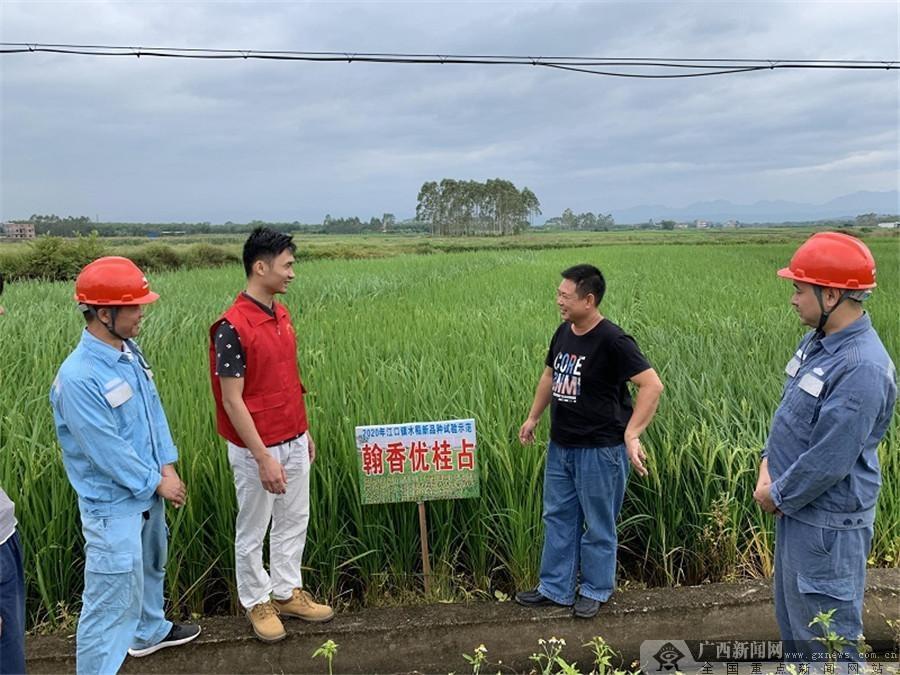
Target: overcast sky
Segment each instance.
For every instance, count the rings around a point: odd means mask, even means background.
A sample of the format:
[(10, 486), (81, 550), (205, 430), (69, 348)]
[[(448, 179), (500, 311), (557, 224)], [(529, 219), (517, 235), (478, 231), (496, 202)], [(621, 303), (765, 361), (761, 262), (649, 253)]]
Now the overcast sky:
[[(387, 65), (117, 58), (39, 54), (0, 55), (0, 219), (26, 218), (33, 213), (98, 216), (105, 221), (321, 221), (326, 212), (334, 216), (413, 215), (418, 189), (425, 180), (506, 178), (537, 193), (546, 219), (564, 210), (604, 212), (649, 203), (681, 206), (700, 200), (727, 199), (740, 204), (773, 198), (818, 203), (855, 191), (898, 188), (898, 71), (773, 71), (681, 80), (644, 80), (600, 77), (522, 66)], [(386, 2), (4, 2), (0, 3), (0, 39), (7, 42), (60, 43), (358, 52), (408, 52), (690, 58), (859, 59), (899, 60), (897, 2), (627, 2), (390, 3)]]

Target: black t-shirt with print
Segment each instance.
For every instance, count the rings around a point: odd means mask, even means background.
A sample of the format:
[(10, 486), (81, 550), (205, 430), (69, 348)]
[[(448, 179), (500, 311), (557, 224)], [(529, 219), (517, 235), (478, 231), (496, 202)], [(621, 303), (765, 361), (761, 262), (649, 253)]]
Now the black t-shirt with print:
[(624, 432), (633, 410), (627, 383), (629, 379), (651, 367), (633, 338), (608, 319), (604, 319), (584, 335), (576, 335), (568, 322), (561, 324), (552, 338), (545, 364), (554, 371), (551, 401), (551, 440), (566, 447), (607, 447), (624, 443)]

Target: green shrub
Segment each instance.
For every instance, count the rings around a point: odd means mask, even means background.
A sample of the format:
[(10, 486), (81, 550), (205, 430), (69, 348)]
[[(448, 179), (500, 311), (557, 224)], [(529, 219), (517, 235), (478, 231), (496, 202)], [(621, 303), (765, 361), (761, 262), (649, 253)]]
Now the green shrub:
[(201, 243), (193, 246), (189, 249), (185, 255), (185, 264), (191, 268), (206, 267), (217, 267), (236, 263), (240, 262), (240, 258), (235, 254), (221, 247), (210, 244)]
[(184, 263), (182, 258), (174, 248), (164, 244), (155, 243), (136, 247), (122, 254), (128, 257), (139, 267), (146, 272), (173, 270), (183, 267)]
[(88, 236), (79, 236), (73, 239), (66, 239), (50, 236), (42, 236), (27, 244), (27, 248), (23, 254), (7, 256), (4, 261), (4, 269), (10, 280), (31, 279), (40, 279), (52, 281), (60, 281), (73, 279), (83, 266), (106, 253), (106, 247), (95, 232)]

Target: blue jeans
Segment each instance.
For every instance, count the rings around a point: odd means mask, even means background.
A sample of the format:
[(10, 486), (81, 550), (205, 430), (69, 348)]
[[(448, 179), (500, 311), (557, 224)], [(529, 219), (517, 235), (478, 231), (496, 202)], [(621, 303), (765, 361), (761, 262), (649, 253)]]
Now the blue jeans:
[(25, 615), (25, 593), (22, 557), (18, 532), (15, 533), (0, 546), (0, 619), (2, 623), (0, 630), (0, 675), (20, 674), (25, 672), (24, 643)]
[(116, 673), (124, 661), (129, 647), (144, 648), (157, 643), (166, 637), (172, 626), (171, 622), (165, 620), (163, 590), (167, 549), (164, 501), (158, 498), (146, 517), (141, 513), (117, 517), (99, 518), (82, 515), (86, 554), (83, 604), (76, 635), (76, 669), (79, 674)]
[(807, 643), (821, 652), (824, 647), (814, 640), (823, 635), (823, 627), (807, 625), (819, 612), (835, 610), (831, 623), (831, 629), (854, 644), (842, 650), (856, 656), (855, 642), (863, 632), (862, 612), (867, 560), (873, 534), (872, 528), (867, 527), (837, 530), (809, 525), (788, 516), (776, 518), (776, 532), (774, 586), (775, 609), (782, 640)]
[(617, 541), (616, 523), (622, 504), (629, 471), (629, 464), (624, 445), (593, 448), (567, 448), (550, 441), (544, 474), (543, 519), (545, 533), (538, 590), (542, 594), (560, 604), (573, 605), (580, 570), (580, 595), (602, 602), (607, 601), (615, 587)]

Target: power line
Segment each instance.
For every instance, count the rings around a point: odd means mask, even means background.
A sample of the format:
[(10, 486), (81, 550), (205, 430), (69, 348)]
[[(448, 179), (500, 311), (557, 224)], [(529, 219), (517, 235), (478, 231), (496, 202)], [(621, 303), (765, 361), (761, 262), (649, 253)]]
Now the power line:
[[(600, 57), (460, 54), (321, 52), (289, 50), (256, 50), (65, 44), (0, 42), (0, 55), (31, 53), (45, 53), (102, 57), (137, 57), (221, 60), (256, 60), (345, 63), (465, 65), (527, 65), (602, 76), (665, 79), (714, 76), (767, 70), (796, 69), (900, 70), (899, 61), (803, 59), (676, 59), (637, 57), (604, 58)], [(678, 72), (659, 73), (655, 69), (670, 69)]]

